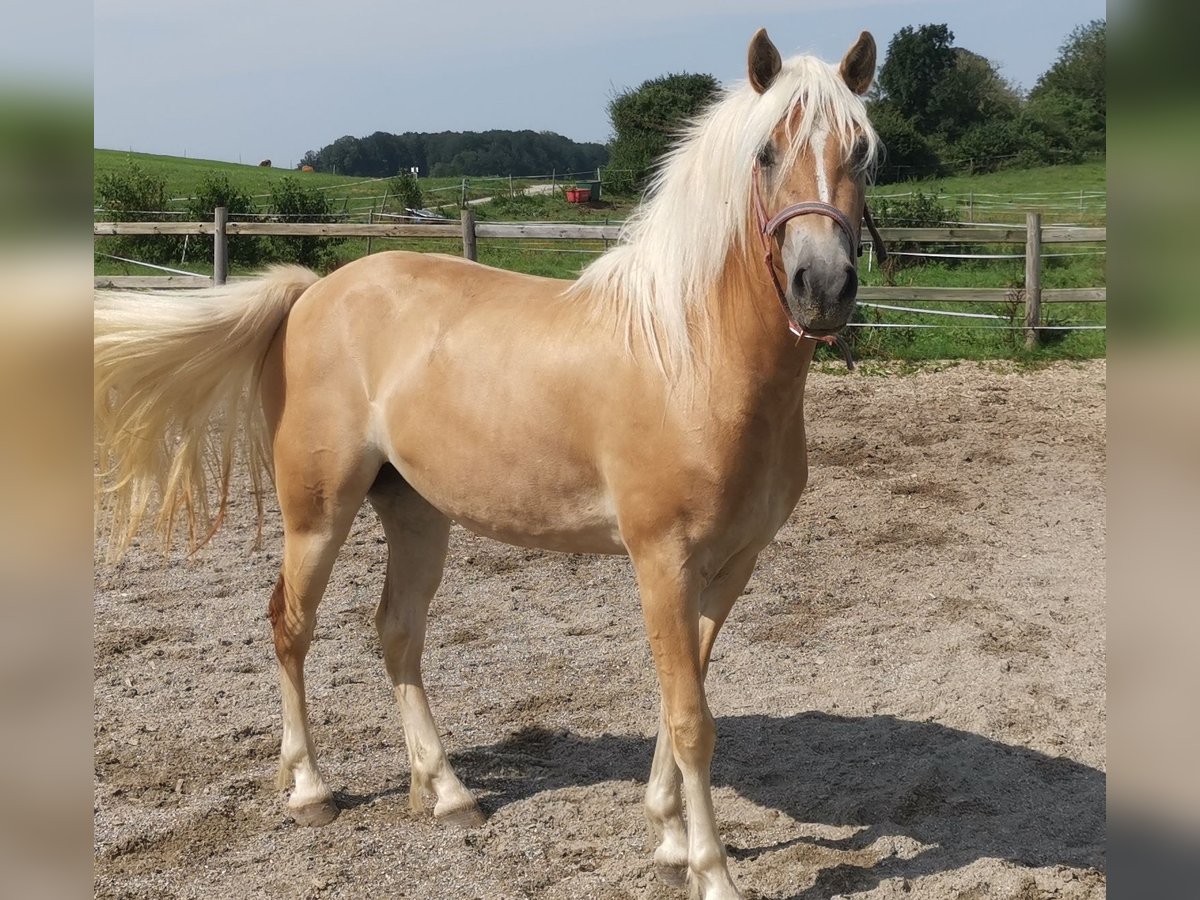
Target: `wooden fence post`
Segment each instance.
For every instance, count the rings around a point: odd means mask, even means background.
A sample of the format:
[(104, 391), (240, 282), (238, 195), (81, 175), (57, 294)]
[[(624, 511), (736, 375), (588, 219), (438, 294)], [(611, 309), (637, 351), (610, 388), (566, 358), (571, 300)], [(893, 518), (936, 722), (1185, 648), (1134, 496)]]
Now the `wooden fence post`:
[(463, 249), (464, 257), (472, 261), (477, 261), (477, 238), (475, 228), (475, 217), (473, 211), (469, 208), (464, 208), (461, 214)]
[(213, 285), (222, 285), (226, 284), (228, 273), (228, 249), (226, 229), (227, 219), (227, 208), (222, 206), (214, 208), (214, 239), (213, 262)]
[(1027, 235), (1026, 239), (1025, 300), (1025, 345), (1028, 350), (1037, 346), (1038, 340), (1037, 330), (1040, 325), (1040, 310), (1042, 297), (1041, 276), (1042, 217), (1040, 212), (1028, 212), (1026, 218)]

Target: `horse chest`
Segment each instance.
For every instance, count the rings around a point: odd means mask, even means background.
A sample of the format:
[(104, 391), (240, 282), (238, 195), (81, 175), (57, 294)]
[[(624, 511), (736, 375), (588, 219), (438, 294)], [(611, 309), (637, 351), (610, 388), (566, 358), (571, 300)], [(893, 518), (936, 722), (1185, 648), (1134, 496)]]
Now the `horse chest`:
[(735, 499), (738, 509), (733, 518), (743, 520), (746, 531), (756, 537), (756, 542), (767, 544), (788, 519), (806, 485), (807, 479), (807, 465), (806, 454), (802, 444), (795, 454), (779, 465), (765, 466), (753, 475), (746, 483), (746, 487)]
[(730, 432), (716, 428), (692, 445), (673, 485), (679, 493), (678, 507), (694, 522), (694, 541), (717, 548), (727, 546), (731, 552), (750, 546), (764, 546), (787, 520), (807, 482), (807, 464), (802, 422), (793, 425), (742, 429), (735, 441), (722, 438)]

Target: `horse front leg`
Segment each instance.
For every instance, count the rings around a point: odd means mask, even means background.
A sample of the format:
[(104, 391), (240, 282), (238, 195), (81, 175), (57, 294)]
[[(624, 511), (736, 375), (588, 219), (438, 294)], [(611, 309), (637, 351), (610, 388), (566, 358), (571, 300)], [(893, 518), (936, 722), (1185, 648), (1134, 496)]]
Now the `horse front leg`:
[[(711, 797), (710, 770), (715, 740), (715, 724), (707, 703), (703, 687), (704, 663), (701, 657), (701, 587), (698, 575), (683, 564), (681, 554), (648, 553), (634, 558), (647, 633), (659, 680), (670, 753), (681, 779), (682, 795), (688, 808), (686, 865), (695, 894), (703, 900), (729, 900), (740, 897), (728, 871), (726, 855), (717, 830)], [(659, 788), (672, 777), (661, 741), (656, 755)], [(672, 830), (679, 817), (668, 801), (666, 821)]]
[[(675, 762), (664, 702), (661, 706), (658, 736), (645, 798), (645, 811), (658, 843), (654, 853), (655, 868), (659, 876), (669, 884), (679, 887), (684, 884), (688, 866), (687, 830), (683, 815), (682, 776)], [(746, 552), (732, 559), (701, 593), (699, 627), (699, 649), (702, 675), (706, 676), (715, 640), (733, 605), (744, 589), (757, 560), (757, 552)]]
[(675, 887), (682, 887), (685, 882), (688, 865), (688, 851), (686, 825), (683, 817), (682, 777), (674, 758), (669, 726), (667, 721), (666, 704), (664, 699), (660, 704), (660, 719), (654, 755), (644, 801), (645, 814), (658, 842), (653, 857), (656, 872), (662, 880)]

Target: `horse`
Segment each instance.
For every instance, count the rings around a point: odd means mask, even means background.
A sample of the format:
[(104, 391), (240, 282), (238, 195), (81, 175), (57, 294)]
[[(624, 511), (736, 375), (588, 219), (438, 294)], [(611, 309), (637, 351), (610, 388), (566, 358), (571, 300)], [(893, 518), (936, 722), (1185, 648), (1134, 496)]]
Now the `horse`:
[(865, 189), (880, 147), (862, 99), (876, 73), (876, 41), (864, 31), (837, 66), (806, 55), (784, 61), (763, 29), (749, 43), (747, 79), (722, 91), (668, 152), (619, 242), (570, 282), (514, 273), (443, 255), (391, 252), (364, 257), (322, 277), (296, 266), (274, 268), (254, 281), (173, 294), (96, 292), (93, 370), (99, 501), (110, 557), (119, 558), (149, 518), (168, 548), (178, 527), (199, 547), (222, 522), (235, 460), (245, 457), (258, 496), (263, 473), (272, 475), (285, 529), (281, 570), (268, 606), (279, 670), (283, 714), (279, 782), (296, 823), (319, 827), (339, 812), (321, 772), (307, 714), (303, 667), (331, 567), (364, 499), (378, 512), (389, 551), (375, 623), (401, 715), (411, 769), (410, 805), (449, 824), (479, 824), (480, 806), (448, 762), (422, 685), (421, 664), (428, 606), (441, 580), (452, 523), (517, 546), (630, 557), (660, 691), (659, 729), (645, 796), (658, 874), (706, 899), (738, 897), (714, 815), (709, 779), (716, 732), (703, 687), (714, 642), (759, 555), (793, 511), (808, 479), (802, 399), (815, 345), (835, 338), (854, 311)]

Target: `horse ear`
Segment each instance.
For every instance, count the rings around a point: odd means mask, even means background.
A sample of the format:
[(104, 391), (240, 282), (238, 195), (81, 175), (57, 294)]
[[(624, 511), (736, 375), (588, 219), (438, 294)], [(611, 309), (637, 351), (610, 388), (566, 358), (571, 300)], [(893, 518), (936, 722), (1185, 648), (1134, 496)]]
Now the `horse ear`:
[(782, 66), (781, 56), (764, 28), (760, 28), (753, 37), (750, 43), (748, 53), (748, 70), (750, 82), (756, 92), (762, 94), (771, 86)]
[(866, 93), (874, 77), (876, 66), (876, 43), (870, 32), (864, 31), (842, 60), (839, 73), (847, 85), (855, 94), (861, 95)]

